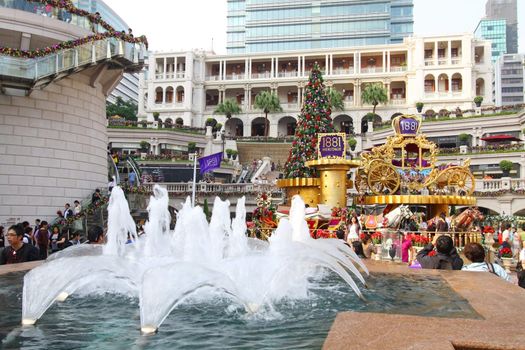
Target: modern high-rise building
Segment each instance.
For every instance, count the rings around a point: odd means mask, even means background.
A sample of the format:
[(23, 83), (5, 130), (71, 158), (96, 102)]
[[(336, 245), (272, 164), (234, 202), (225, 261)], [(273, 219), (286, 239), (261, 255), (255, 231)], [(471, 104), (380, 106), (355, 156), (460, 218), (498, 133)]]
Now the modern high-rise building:
[(506, 29), (506, 19), (497, 19), (493, 20), (489, 19), (483, 19), (479, 22), (475, 32), (476, 37), (477, 37), (491, 41), (492, 53), (492, 62), (495, 62), (499, 57), (507, 52)]
[(505, 19), (506, 23), (506, 53), (512, 54), (518, 52), (518, 32), (517, 9), (517, 0), (488, 0), (486, 4), (486, 19), (492, 20)]
[(228, 0), (227, 27), (227, 50), (229, 54), (331, 48), (398, 43), (413, 33), (413, 0), (343, 0), (337, 1), (317, 0)]
[(495, 103), (497, 106), (514, 105), (524, 103), (524, 78), (523, 65), (524, 55), (516, 54), (506, 54), (499, 57), (494, 66), (494, 89)]

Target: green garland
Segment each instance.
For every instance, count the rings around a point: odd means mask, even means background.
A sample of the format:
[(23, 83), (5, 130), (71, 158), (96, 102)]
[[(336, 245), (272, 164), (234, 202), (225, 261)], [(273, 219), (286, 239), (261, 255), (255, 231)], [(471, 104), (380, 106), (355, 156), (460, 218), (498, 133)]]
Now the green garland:
[(48, 55), (56, 53), (61, 50), (73, 48), (89, 43), (110, 38), (116, 38), (126, 42), (137, 44), (143, 43), (147, 50), (148, 44), (147, 38), (143, 35), (139, 37), (134, 37), (131, 33), (127, 33), (123, 31), (116, 31), (113, 27), (103, 20), (98, 13), (93, 14), (75, 7), (70, 0), (26, 0), (26, 1), (39, 3), (45, 5), (49, 5), (55, 8), (65, 9), (67, 11), (78, 16), (87, 17), (92, 24), (97, 24), (107, 30), (103, 33), (99, 33), (82, 38), (66, 41), (50, 46), (43, 48), (39, 48), (32, 50), (23, 50), (4, 47), (0, 47), (0, 54), (13, 57), (28, 58), (42, 57)]

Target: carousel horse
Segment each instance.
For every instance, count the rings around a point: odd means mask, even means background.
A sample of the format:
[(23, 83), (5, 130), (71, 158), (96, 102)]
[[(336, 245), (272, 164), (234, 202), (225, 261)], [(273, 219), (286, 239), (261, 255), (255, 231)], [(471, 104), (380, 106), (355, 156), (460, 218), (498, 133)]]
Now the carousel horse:
[(427, 231), (435, 231), (436, 229), (437, 222), (439, 218), (437, 217), (435, 217), (427, 221)]
[(476, 219), (478, 221), (483, 220), (483, 215), (478, 209), (474, 208), (466, 208), (463, 212), (456, 216), (452, 220), (453, 226), (456, 231), (468, 231)]
[(384, 216), (382, 226), (384, 228), (393, 228), (397, 229), (401, 224), (405, 220), (410, 218), (413, 214), (409, 209), (408, 205), (401, 205)]

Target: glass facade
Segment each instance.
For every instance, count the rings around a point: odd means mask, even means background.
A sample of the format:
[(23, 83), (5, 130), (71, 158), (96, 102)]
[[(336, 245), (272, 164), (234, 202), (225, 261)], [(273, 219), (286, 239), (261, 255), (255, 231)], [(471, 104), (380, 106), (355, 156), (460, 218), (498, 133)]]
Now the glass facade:
[(327, 0), (308, 1), (298, 0), (228, 0), (227, 31), (227, 45), (228, 53), (246, 53), (357, 46), (402, 42), (403, 38), (413, 33), (413, 0), (379, 0), (375, 2), (350, 0), (331, 1)]
[(492, 61), (495, 62), (501, 55), (505, 54), (507, 49), (506, 36), (506, 20), (487, 20), (485, 19), (480, 21), (475, 31), (476, 37), (482, 38), (487, 40), (491, 40), (492, 52)]

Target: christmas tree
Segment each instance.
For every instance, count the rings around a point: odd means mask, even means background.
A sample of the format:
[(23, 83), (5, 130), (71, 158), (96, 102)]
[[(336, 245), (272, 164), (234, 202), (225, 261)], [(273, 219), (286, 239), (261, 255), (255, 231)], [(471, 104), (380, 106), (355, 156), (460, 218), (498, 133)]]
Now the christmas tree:
[(311, 72), (308, 83), (305, 88), (304, 95), (304, 102), (299, 116), (294, 138), (288, 159), (285, 165), (285, 169), (284, 174), (286, 178), (304, 177), (309, 178), (316, 177), (316, 170), (305, 166), (306, 161), (317, 159), (317, 133), (323, 133), (334, 132), (331, 116), (331, 111), (322, 76), (317, 63), (315, 63)]

